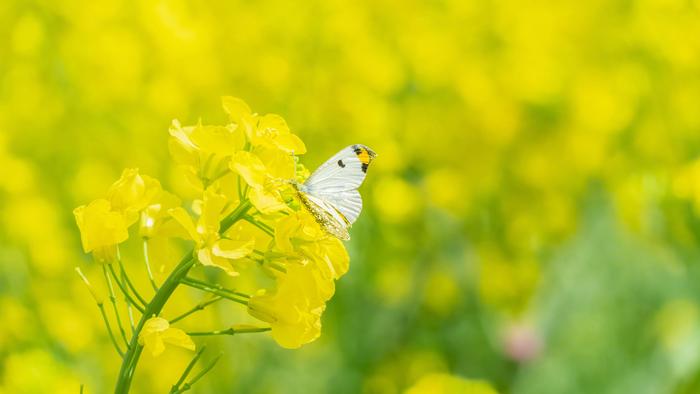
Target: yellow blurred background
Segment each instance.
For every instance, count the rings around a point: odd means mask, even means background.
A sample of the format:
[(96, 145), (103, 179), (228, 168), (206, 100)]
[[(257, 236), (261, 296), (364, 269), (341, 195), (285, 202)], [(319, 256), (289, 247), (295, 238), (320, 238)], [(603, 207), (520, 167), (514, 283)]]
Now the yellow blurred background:
[[(700, 0), (517, 1), (254, 1), (0, 1), (0, 393), (77, 393), (81, 382), (89, 393), (111, 392), (119, 365), (94, 303), (72, 269), (79, 265), (96, 278), (99, 272), (82, 250), (71, 209), (102, 195), (125, 167), (137, 167), (182, 196), (193, 196), (167, 154), (168, 126), (174, 117), (185, 123), (224, 123), (220, 95), (243, 97), (256, 112), (281, 114), (309, 148), (302, 162), (312, 169), (345, 145), (365, 143), (379, 154), (361, 191), (366, 205), (348, 244), (352, 265), (325, 313), (321, 339), (296, 351), (281, 349), (266, 335), (210, 339), (210, 347), (224, 349), (223, 361), (192, 390), (197, 393), (401, 393), (432, 373), (485, 381), (502, 393), (700, 393), (700, 80)], [(191, 354), (170, 349), (157, 362), (145, 356), (138, 368), (133, 392), (167, 392)], [(234, 315), (223, 303), (200, 314), (199, 323), (226, 325)], [(179, 310), (199, 300), (197, 293), (181, 293)]]

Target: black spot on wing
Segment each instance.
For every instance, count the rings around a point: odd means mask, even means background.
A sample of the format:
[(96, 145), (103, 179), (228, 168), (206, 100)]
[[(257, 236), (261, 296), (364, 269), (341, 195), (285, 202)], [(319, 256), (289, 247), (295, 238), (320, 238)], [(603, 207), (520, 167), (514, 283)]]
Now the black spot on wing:
[(362, 166), (362, 171), (365, 173), (367, 173), (368, 165), (367, 163), (363, 163)]
[(352, 147), (355, 154), (358, 155), (362, 153), (362, 148), (357, 145), (353, 145), (353, 147)]
[(337, 164), (342, 168), (345, 168), (346, 165), (344, 164), (342, 160), (338, 160)]

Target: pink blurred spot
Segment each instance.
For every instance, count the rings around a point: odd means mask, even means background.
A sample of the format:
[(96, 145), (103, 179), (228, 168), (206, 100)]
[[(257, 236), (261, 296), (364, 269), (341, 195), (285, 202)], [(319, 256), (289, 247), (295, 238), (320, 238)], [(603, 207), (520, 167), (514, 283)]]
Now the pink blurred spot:
[(532, 326), (521, 324), (517, 324), (509, 327), (506, 332), (504, 338), (504, 351), (507, 356), (518, 362), (527, 362), (538, 357), (542, 349), (542, 342), (539, 334)]

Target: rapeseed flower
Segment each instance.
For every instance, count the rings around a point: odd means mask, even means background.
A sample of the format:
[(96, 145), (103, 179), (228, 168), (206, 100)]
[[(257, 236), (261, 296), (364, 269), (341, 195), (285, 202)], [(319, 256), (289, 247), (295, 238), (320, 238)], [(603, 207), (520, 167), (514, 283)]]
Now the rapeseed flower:
[(340, 240), (326, 233), (316, 221), (311, 214), (305, 211), (297, 211), (279, 220), (275, 228), (275, 248), (280, 252), (290, 257), (292, 261), (296, 260), (304, 264), (310, 263), (320, 270), (326, 278), (337, 280), (346, 273), (349, 267), (349, 257), (345, 248)]
[(202, 190), (218, 179), (227, 174), (230, 158), (236, 151), (243, 148), (245, 143), (245, 136), (241, 130), (234, 125), (220, 126), (199, 125), (182, 127), (178, 120), (174, 120), (171, 126), (169, 145), (171, 155), (176, 162), (185, 168), (185, 173), (189, 182), (198, 189)]
[(177, 328), (171, 327), (167, 320), (159, 317), (153, 317), (146, 321), (144, 326), (139, 335), (138, 339), (138, 343), (143, 346), (145, 351), (155, 357), (163, 353), (166, 344), (181, 347), (190, 350), (195, 350), (195, 345), (191, 338), (183, 331)]
[(107, 262), (112, 260), (116, 255), (116, 245), (128, 239), (127, 221), (122, 213), (112, 209), (110, 201), (103, 199), (98, 199), (89, 204), (78, 207), (73, 212), (78, 226), (80, 230), (83, 249), (86, 253), (92, 252), (95, 257), (98, 261)]
[(170, 209), (175, 209), (181, 205), (181, 201), (179, 197), (163, 190), (160, 191), (141, 212), (141, 217), (139, 229), (140, 236), (147, 238), (151, 238), (156, 236), (165, 237), (172, 237), (177, 236), (183, 238), (182, 228), (169, 213)]
[(128, 225), (132, 224), (138, 220), (140, 211), (144, 209), (154, 198), (162, 190), (159, 182), (152, 178), (144, 175), (140, 175), (138, 169), (125, 169), (120, 178), (110, 188), (108, 192), (108, 199), (113, 210), (122, 212)]
[(261, 146), (272, 147), (283, 151), (289, 153), (298, 155), (306, 153), (306, 148), (302, 140), (297, 136), (291, 132), (286, 122), (281, 116), (274, 114), (269, 114), (260, 116), (251, 112), (250, 107), (243, 101), (234, 97), (226, 96), (222, 98), (222, 103), (225, 110), (229, 115), (230, 119), (236, 124), (237, 128), (243, 129), (246, 134), (249, 143), (256, 147)]
[(262, 290), (248, 301), (248, 311), (252, 316), (270, 324), (272, 336), (280, 346), (291, 349), (297, 348), (318, 338), (321, 330), (321, 316), (325, 308), (325, 302), (328, 296), (327, 289), (327, 282), (309, 266), (290, 265), (283, 274), (278, 275), (276, 288), (272, 290)]
[[(253, 152), (243, 151), (236, 152), (230, 163), (231, 170), (239, 174), (250, 188), (249, 195), (250, 200), (257, 210), (266, 214), (288, 209), (281, 191), (286, 181), (293, 179), (294, 175), (295, 164), (291, 155), (262, 148), (258, 148), (259, 155)], [(264, 165), (263, 158), (268, 159)]]
[(184, 229), (187, 233), (189, 238), (195, 241), (195, 253), (199, 262), (206, 266), (214, 266), (220, 268), (230, 275), (235, 276), (239, 274), (235, 267), (235, 262), (251, 254), (254, 247), (254, 241), (252, 237), (242, 236), (236, 239), (224, 238), (219, 234), (221, 218), (228, 202), (224, 196), (215, 192), (211, 189), (207, 189), (204, 194), (201, 210), (201, 214), (196, 224), (191, 217), (183, 208), (179, 207), (171, 210), (170, 214)]

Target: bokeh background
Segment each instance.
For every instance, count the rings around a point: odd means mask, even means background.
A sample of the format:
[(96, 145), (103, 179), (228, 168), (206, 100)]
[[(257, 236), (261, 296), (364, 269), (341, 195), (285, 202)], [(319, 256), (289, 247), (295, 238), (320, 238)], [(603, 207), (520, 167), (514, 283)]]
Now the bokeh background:
[[(309, 148), (302, 161), (312, 169), (348, 143), (365, 143), (380, 154), (362, 188), (366, 208), (352, 231), (350, 272), (341, 280), (325, 314), (321, 339), (296, 351), (280, 349), (266, 334), (206, 340), (210, 348), (224, 350), (222, 362), (192, 390), (198, 393), (401, 393), (427, 374), (440, 373), (487, 381), (502, 393), (700, 393), (700, 0), (518, 1), (514, 0), (358, 1), (77, 1), (8, 0), (0, 2), (0, 393), (77, 393), (82, 382), (89, 393), (111, 392), (119, 365), (92, 299), (72, 269), (80, 265), (96, 283), (100, 273), (82, 252), (71, 209), (103, 195), (124, 167), (137, 167), (182, 196), (192, 195), (167, 154), (167, 128), (174, 117), (185, 123), (224, 123), (220, 95), (241, 96), (256, 112), (281, 114)], [(142, 358), (133, 392), (166, 392), (191, 354), (170, 349), (157, 360)], [(233, 305), (220, 303), (187, 323), (214, 329), (230, 325)], [(181, 290), (173, 311), (181, 311), (204, 296)], [(136, 248), (125, 261), (134, 275), (142, 268)], [(136, 280), (147, 290), (145, 275)]]

